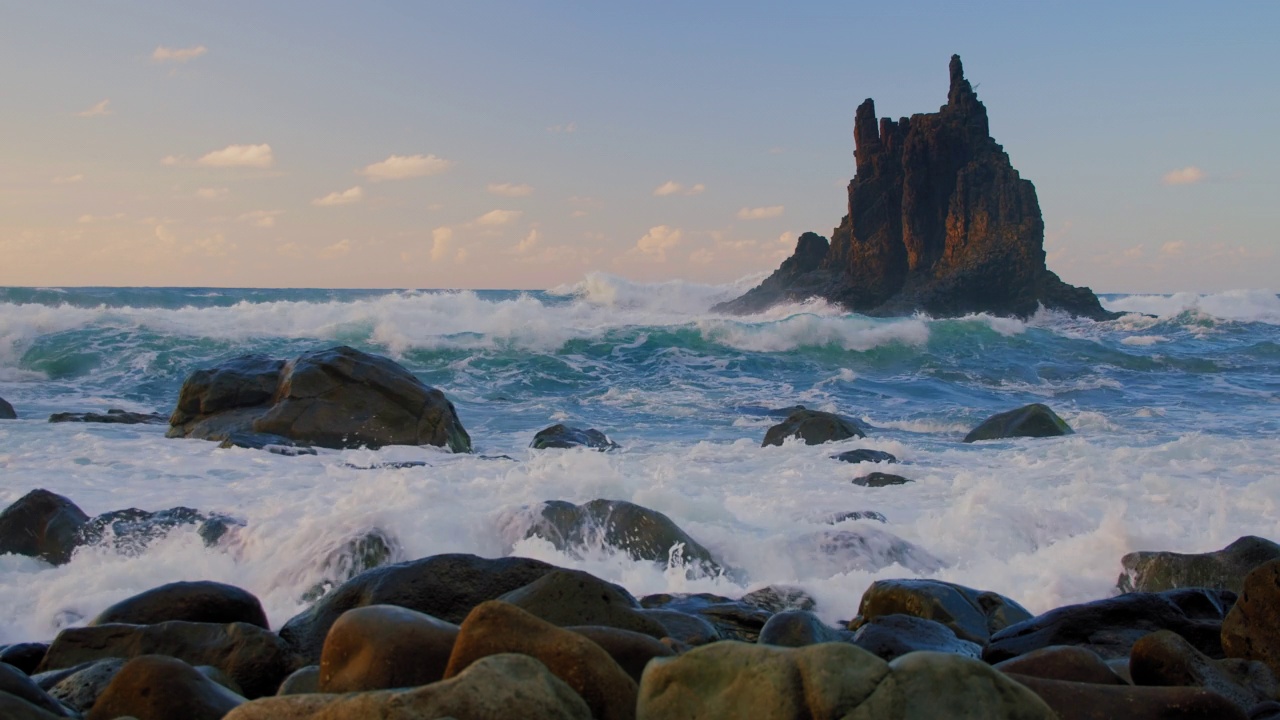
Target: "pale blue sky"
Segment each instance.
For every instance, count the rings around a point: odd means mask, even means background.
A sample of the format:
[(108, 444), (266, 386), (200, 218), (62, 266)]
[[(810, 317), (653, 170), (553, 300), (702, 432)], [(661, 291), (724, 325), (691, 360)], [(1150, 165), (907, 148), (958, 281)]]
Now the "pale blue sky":
[(601, 270), (640, 280), (679, 278), (717, 283), (773, 268), (803, 230), (829, 234), (845, 210), (844, 186), (852, 174), (852, 117), (858, 103), (873, 96), (881, 116), (933, 111), (945, 101), (948, 58), (958, 52), (1016, 169), (1036, 184), (1046, 221), (1051, 266), (1067, 280), (1103, 291), (1205, 291), (1244, 287), (1280, 288), (1280, 254), (1276, 246), (1280, 97), (1276, 55), (1280, 3), (988, 3), (966, 9), (953, 2), (644, 3), (192, 3), (0, 1), (0, 144), (0, 284), (430, 287), (549, 287)]

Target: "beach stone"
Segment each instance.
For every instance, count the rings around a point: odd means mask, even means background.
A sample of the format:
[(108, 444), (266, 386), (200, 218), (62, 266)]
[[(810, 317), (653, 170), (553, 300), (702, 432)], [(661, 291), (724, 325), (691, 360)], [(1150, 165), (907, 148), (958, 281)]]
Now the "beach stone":
[(54, 413), (49, 417), (48, 422), (53, 423), (90, 423), (113, 424), (167, 424), (168, 420), (164, 415), (152, 413), (140, 413), (112, 408), (103, 413), (89, 412), (78, 413), (70, 412)]
[(563, 449), (582, 447), (603, 451), (607, 451), (621, 448), (618, 444), (609, 439), (603, 432), (593, 428), (585, 430), (562, 424), (556, 424), (538, 431), (531, 442), (530, 448), (539, 450), (552, 448)]
[(0, 554), (17, 554), (41, 559), (54, 565), (61, 565), (70, 561), (74, 549), (78, 546), (80, 529), (89, 521), (88, 516), (68, 498), (43, 489), (34, 489), (0, 512)]
[(308, 665), (293, 672), (282, 682), (277, 692), (277, 696), (319, 693), (319, 684), (320, 670), (318, 665)]
[(555, 569), (527, 585), (504, 594), (497, 599), (521, 609), (554, 625), (562, 627), (585, 625), (596, 625), (634, 631), (659, 639), (666, 636), (665, 627), (657, 621), (638, 612), (641, 606), (633, 596), (620, 586), (604, 581), (585, 572), (575, 570)]
[[(755, 643), (765, 624), (773, 614), (787, 610), (812, 610), (816, 604), (810, 596), (795, 588), (766, 586), (736, 599), (708, 593), (686, 594), (656, 594), (642, 597), (639, 604), (647, 610), (675, 611), (687, 616), (703, 619), (711, 625), (718, 639), (734, 639)], [(706, 644), (701, 642), (689, 642), (690, 645)]]
[(11, 404), (2, 398), (0, 398), (0, 420), (8, 420), (17, 419), (17, 416), (16, 412)]
[(646, 634), (616, 628), (601, 626), (572, 626), (566, 628), (590, 640), (604, 649), (623, 670), (638, 683), (644, 670), (650, 660), (656, 657), (669, 657), (677, 654), (669, 646)]
[(950, 628), (934, 621), (908, 615), (885, 615), (863, 623), (852, 635), (852, 643), (887, 661), (918, 651), (930, 651), (954, 654), (978, 659), (982, 656), (982, 645), (958, 638)]
[(881, 463), (892, 464), (898, 462), (897, 458), (890, 453), (883, 451), (864, 448), (846, 451), (829, 457), (833, 459), (849, 463)]
[(828, 412), (800, 409), (794, 411), (781, 423), (768, 428), (761, 447), (782, 445), (784, 440), (791, 438), (802, 438), (807, 446), (848, 439), (866, 437), (865, 433), (853, 420)]
[(1266, 664), (1276, 675), (1280, 677), (1280, 560), (1273, 560), (1255, 568), (1246, 577), (1239, 597), (1222, 624), (1222, 643), (1225, 654), (1229, 657), (1260, 661)]
[(274, 694), (282, 680), (300, 664), (289, 646), (274, 634), (257, 626), (244, 623), (215, 624), (180, 621), (169, 621), (152, 625), (113, 624), (66, 629), (59, 633), (38, 669), (42, 671), (71, 667), (84, 662), (113, 657), (129, 659), (142, 655), (167, 655), (193, 665), (211, 665), (225, 672), (252, 698)]
[(477, 605), (529, 584), (556, 567), (542, 561), (515, 557), (487, 559), (467, 554), (445, 554), (376, 568), (363, 572), (331, 591), (309, 608), (291, 619), (279, 630), (280, 637), (288, 643), (309, 663), (318, 664), (326, 635), (333, 624), (344, 612), (354, 608), (380, 604), (401, 606), (452, 623), (459, 623)]
[(1170, 552), (1139, 551), (1127, 554), (1121, 560), (1123, 570), (1116, 585), (1123, 592), (1155, 592), (1184, 587), (1203, 587), (1222, 588), (1240, 592), (1245, 577), (1254, 568), (1269, 561), (1280, 559), (1280, 544), (1255, 536), (1243, 536), (1219, 551), (1196, 554), (1185, 554)]
[(1011, 659), (998, 663), (994, 667), (1002, 672), (1027, 676), (1066, 681), (1110, 685), (1126, 685), (1131, 684), (1097, 654), (1085, 648), (1077, 646), (1051, 646), (1038, 649)]
[(1169, 631), (1159, 631), (1143, 637), (1135, 643), (1130, 656), (1130, 674), (1135, 684), (1147, 686), (1188, 686), (1201, 687), (1218, 693), (1229, 699), (1245, 711), (1258, 703), (1280, 697), (1280, 684), (1268, 666), (1260, 662), (1233, 658), (1214, 660), (1204, 655), (1179, 635)]
[(865, 487), (875, 488), (906, 484), (914, 481), (900, 475), (878, 472), (873, 472), (866, 475), (860, 476), (851, 480), (852, 484)]
[(86, 720), (111, 720), (123, 716), (131, 716), (141, 720), (171, 720), (175, 718), (186, 720), (219, 720), (236, 707), (244, 703), (245, 699), (216, 683), (188, 664), (175, 658), (158, 655), (142, 655), (128, 661), (116, 674), (86, 716)]
[(724, 639), (719, 630), (710, 622), (702, 616), (661, 608), (639, 610), (640, 613), (661, 623), (666, 632), (666, 637), (688, 646), (698, 646)]
[(480, 658), (505, 653), (522, 653), (537, 659), (581, 696), (597, 720), (630, 720), (635, 717), (637, 684), (599, 645), (578, 634), (556, 626), (506, 602), (490, 601), (479, 605), (464, 619), (445, 674), (446, 679), (454, 677)]
[(72, 714), (56, 699), (40, 687), (28, 676), (16, 668), (4, 663), (0, 663), (0, 694), (6, 694), (22, 700), (52, 715), (60, 717), (68, 717)]
[(904, 614), (936, 621), (950, 628), (959, 638), (986, 645), (992, 634), (1012, 625), (1032, 618), (1032, 614), (1013, 600), (993, 592), (977, 590), (953, 583), (928, 579), (891, 579), (876, 581), (863, 593), (857, 614), (866, 620), (894, 614)]
[(757, 642), (761, 644), (788, 647), (802, 647), (827, 642), (852, 641), (853, 633), (829, 626), (812, 612), (799, 610), (790, 610), (773, 614), (761, 629)]
[(0, 691), (0, 716), (6, 720), (55, 720), (66, 716), (49, 712), (34, 704), (6, 692)]
[(60, 680), (48, 690), (49, 694), (73, 710), (83, 713), (89, 710), (103, 691), (127, 661), (120, 658), (107, 658), (86, 664)]
[(970, 443), (977, 441), (1017, 437), (1043, 437), (1060, 436), (1074, 433), (1069, 425), (1048, 407), (1040, 403), (1035, 403), (1016, 409), (991, 416), (965, 436), (963, 442)]
[(497, 654), (480, 659), (452, 679), (412, 689), (388, 690), (339, 695), (325, 694), (297, 695), (257, 700), (241, 705), (226, 716), (224, 720), (365, 720), (372, 718), (391, 720), (419, 720), (455, 718), (462, 720), (591, 720), (593, 714), (582, 698), (536, 659), (522, 654)]
[(1200, 688), (1178, 687), (1150, 687), (1072, 682), (1012, 674), (1008, 676), (1038, 695), (1056, 714), (1059, 720), (1109, 720), (1120, 718), (1127, 720), (1247, 720), (1246, 713), (1220, 694)]
[(458, 633), (458, 626), (416, 611), (390, 605), (372, 605), (350, 610), (339, 617), (327, 634), (320, 659), (318, 691), (324, 693), (340, 693), (425, 685), (442, 679)]
[(173, 620), (221, 624), (241, 622), (269, 629), (268, 621), (259, 600), (246, 590), (227, 584), (210, 581), (170, 582), (113, 604), (89, 622), (90, 626), (117, 623), (142, 625), (155, 624)]
[[(1057, 608), (1034, 618), (1013, 624), (993, 634), (983, 656), (988, 662), (997, 663), (1043, 647), (1055, 645), (1076, 645), (1086, 647), (1106, 659), (1127, 657), (1134, 643), (1143, 636), (1158, 630), (1172, 630), (1187, 639), (1202, 652), (1212, 657), (1222, 658), (1221, 619), (1195, 612), (1189, 613), (1178, 602), (1162, 593), (1130, 593), (1111, 598)], [(1190, 604), (1196, 593), (1178, 591), (1180, 595), (1173, 596), (1195, 610), (1203, 609)], [(1198, 589), (1206, 605), (1210, 604), (1210, 590)]]
[(42, 643), (28, 642), (13, 644), (0, 648), (0, 662), (6, 663), (29, 675), (34, 673), (48, 648), (48, 644)]

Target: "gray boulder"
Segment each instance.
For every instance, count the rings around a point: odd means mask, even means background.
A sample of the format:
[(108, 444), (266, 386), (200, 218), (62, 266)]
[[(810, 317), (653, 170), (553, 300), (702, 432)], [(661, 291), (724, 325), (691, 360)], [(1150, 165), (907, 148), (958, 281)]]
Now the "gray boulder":
[(865, 432), (852, 420), (832, 413), (805, 409), (796, 409), (783, 422), (768, 428), (761, 447), (781, 446), (787, 438), (801, 438), (807, 446), (848, 439), (866, 437)]
[(12, 405), (0, 397), (0, 420), (6, 420), (17, 419), (17, 415)]
[(1248, 573), (1258, 566), (1272, 560), (1280, 559), (1280, 544), (1255, 536), (1243, 536), (1219, 551), (1195, 554), (1153, 551), (1140, 551), (1127, 554), (1122, 558), (1123, 571), (1116, 584), (1122, 592), (1155, 592), (1184, 587), (1207, 587), (1227, 589), (1239, 592)]
[(993, 592), (977, 590), (953, 583), (928, 579), (891, 579), (875, 581), (864, 593), (859, 604), (858, 615), (866, 621), (893, 614), (905, 614), (938, 622), (950, 628), (958, 637), (983, 645), (987, 644), (991, 635), (1013, 624), (1032, 618), (1032, 614), (1013, 600)]
[(1048, 407), (1040, 403), (1035, 403), (989, 417), (967, 435), (963, 441), (967, 443), (984, 440), (1018, 437), (1044, 437), (1059, 436), (1074, 433), (1070, 426)]
[(29, 492), (0, 513), (0, 554), (16, 554), (39, 558), (55, 565), (67, 564), (79, 542), (80, 531), (89, 520), (88, 516), (68, 498), (43, 489), (37, 489)]
[(585, 430), (561, 424), (557, 424), (538, 431), (533, 438), (530, 447), (536, 449), (558, 448), (562, 449), (582, 447), (604, 451), (619, 449), (619, 445), (611, 440), (602, 432), (593, 428)]

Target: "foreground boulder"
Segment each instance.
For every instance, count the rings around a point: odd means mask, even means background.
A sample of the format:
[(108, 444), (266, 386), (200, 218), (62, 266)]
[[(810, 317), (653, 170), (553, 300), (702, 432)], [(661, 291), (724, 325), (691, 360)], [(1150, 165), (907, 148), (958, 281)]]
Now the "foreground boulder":
[(1206, 656), (1177, 634), (1167, 631), (1160, 631), (1143, 637), (1135, 643), (1130, 656), (1130, 674), (1135, 684), (1150, 686), (1177, 686), (1200, 687), (1216, 692), (1228, 698), (1244, 711), (1260, 703), (1280, 697), (1280, 684), (1269, 668), (1261, 662), (1230, 658), (1216, 661)]
[(1070, 426), (1048, 407), (1039, 403), (1029, 405), (992, 416), (985, 420), (977, 427), (965, 436), (964, 442), (969, 443), (985, 440), (1018, 437), (1045, 437), (1060, 436), (1074, 433)]
[(175, 718), (186, 720), (219, 720), (236, 707), (244, 703), (245, 699), (216, 683), (183, 661), (159, 655), (143, 655), (128, 661), (116, 674), (86, 716), (86, 720), (112, 720), (126, 715), (142, 720), (169, 720)]
[(1128, 681), (1122, 677), (1104, 660), (1094, 652), (1079, 646), (1049, 646), (998, 663), (993, 667), (1005, 673), (1065, 681), (1109, 685), (1129, 685)]
[(848, 439), (866, 437), (865, 432), (852, 420), (832, 413), (805, 409), (794, 410), (783, 422), (768, 428), (761, 446), (781, 446), (787, 438), (801, 438), (807, 446)]
[(593, 428), (585, 430), (561, 424), (557, 424), (538, 431), (533, 438), (530, 447), (536, 449), (558, 448), (563, 449), (582, 447), (603, 451), (618, 449), (619, 445), (611, 440), (602, 432)]
[(453, 452), (470, 452), (470, 439), (451, 404), (439, 390), (426, 386), (404, 368), (386, 358), (342, 346), (306, 353), (288, 363), (259, 356), (244, 356), (192, 374), (185, 382), (170, 421), (169, 437), (190, 437), (222, 441), (233, 434), (249, 432), (280, 436), (296, 442), (330, 448), (377, 447), (388, 445), (431, 445), (450, 448)]
[[(30, 678), (16, 669), (0, 663), (0, 695), (6, 694), (24, 701), (41, 710), (57, 717), (68, 717), (73, 716), (62, 704), (43, 690)], [(0, 717), (7, 717), (1, 710)]]
[(1127, 720), (1246, 720), (1247, 715), (1228, 699), (1217, 693), (1200, 688), (1180, 687), (1135, 687), (1126, 685), (1098, 684), (1047, 679), (1014, 674), (1009, 677), (1034, 692), (1054, 711), (1058, 720), (1111, 720), (1118, 717)]
[(318, 692), (341, 693), (426, 685), (442, 679), (458, 634), (458, 626), (409, 609), (388, 605), (372, 605), (348, 611), (338, 618), (325, 639), (319, 667)]
[(953, 583), (927, 579), (893, 579), (876, 581), (863, 593), (857, 613), (864, 620), (869, 621), (886, 615), (905, 614), (939, 622), (952, 630), (959, 637), (985, 646), (993, 634), (1011, 625), (1033, 618), (1031, 614), (1015, 601), (993, 592), (977, 590)]
[(1185, 554), (1170, 552), (1140, 551), (1126, 554), (1121, 562), (1124, 569), (1117, 583), (1122, 592), (1154, 592), (1185, 587), (1208, 587), (1229, 589), (1238, 593), (1242, 587), (1245, 576), (1256, 567), (1269, 561), (1280, 559), (1280, 545), (1269, 540), (1254, 536), (1243, 536), (1219, 551), (1196, 554)]
[(268, 629), (267, 618), (259, 600), (249, 592), (231, 585), (210, 581), (171, 583), (157, 587), (113, 604), (88, 623), (92, 626), (117, 623), (143, 625), (156, 624), (173, 620), (221, 624), (241, 622)]
[(1268, 665), (1276, 675), (1280, 677), (1280, 560), (1273, 560), (1254, 569), (1246, 577), (1239, 598), (1226, 617), (1222, 625), (1222, 639), (1223, 649), (1228, 657), (1260, 661)]
[(167, 424), (167, 418), (163, 415), (152, 413), (140, 413), (112, 408), (103, 413), (91, 412), (76, 413), (72, 412), (53, 413), (49, 418), (48, 423), (88, 423), (111, 424)]
[[(798, 589), (768, 586), (748, 593), (737, 599), (707, 593), (687, 594), (656, 594), (643, 597), (640, 602), (650, 616), (664, 623), (673, 636), (695, 646), (721, 639), (733, 639), (756, 643), (763, 628), (773, 615), (791, 610), (806, 611), (814, 610), (816, 603), (812, 598)], [(673, 631), (672, 627), (687, 627), (687, 619), (708, 623), (716, 636), (691, 641)]]
[(638, 601), (622, 587), (602, 580), (582, 571), (561, 569), (554, 569), (527, 585), (502, 595), (497, 599), (523, 610), (543, 620), (561, 627), (591, 625), (623, 629), (644, 634), (659, 639), (666, 636), (666, 629), (660, 622), (641, 613)]
[(17, 415), (12, 405), (0, 397), (0, 420), (4, 420), (17, 419)]
[(56, 566), (67, 563), (78, 544), (81, 529), (90, 518), (68, 498), (43, 489), (37, 489), (29, 492), (0, 513), (0, 554), (16, 554), (39, 558)]
[(913, 652), (926, 651), (954, 654), (979, 659), (982, 655), (982, 645), (959, 638), (950, 628), (940, 623), (911, 615), (895, 614), (881, 616), (861, 624), (853, 635), (851, 642), (885, 660), (890, 661)]

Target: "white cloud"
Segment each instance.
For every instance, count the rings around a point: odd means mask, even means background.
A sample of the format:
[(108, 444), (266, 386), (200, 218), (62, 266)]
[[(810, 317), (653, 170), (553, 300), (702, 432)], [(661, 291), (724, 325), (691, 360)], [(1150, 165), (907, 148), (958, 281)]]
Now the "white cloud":
[(185, 63), (195, 58), (202, 56), (208, 52), (207, 48), (201, 44), (186, 48), (174, 48), (163, 46), (158, 46), (154, 51), (151, 57), (154, 62), (168, 62)]
[[(211, 167), (246, 167), (269, 168), (275, 163), (271, 147), (267, 144), (255, 145), (230, 145), (223, 149), (210, 152), (203, 156), (197, 161), (199, 165)], [(167, 162), (170, 158), (166, 158), (163, 164), (177, 164)]]
[(432, 243), (431, 256), (432, 260), (438, 262), (444, 259), (450, 251), (453, 238), (453, 232), (451, 228), (447, 227), (438, 227), (433, 230), (432, 235), (433, 245)]
[(487, 191), (492, 194), (508, 197), (527, 197), (533, 193), (533, 187), (527, 184), (495, 183), (491, 183), (487, 185)]
[(173, 155), (168, 155), (161, 159), (160, 163), (165, 166), (177, 166), (183, 163), (185, 159), (181, 156)]
[(663, 225), (653, 227), (641, 238), (637, 242), (634, 250), (652, 257), (658, 262), (665, 262), (667, 251), (676, 247), (682, 241), (683, 233), (681, 229)]
[(588, 212), (585, 210), (578, 209), (580, 210), (575, 210), (571, 212), (570, 217), (573, 218), (579, 218), (587, 216)]
[(195, 194), (197, 198), (204, 200), (211, 201), (225, 199), (229, 193), (229, 189), (225, 187), (207, 187), (198, 189)]
[(373, 181), (409, 179), (424, 176), (440, 174), (450, 169), (454, 162), (434, 155), (418, 155), (409, 156), (390, 155), (387, 159), (367, 166), (357, 172)]
[(654, 189), (653, 194), (655, 196), (666, 196), (678, 193), (684, 188), (680, 183), (673, 181), (668, 181)]
[(242, 222), (246, 222), (258, 227), (267, 228), (271, 228), (275, 226), (276, 222), (276, 217), (284, 213), (283, 211), (275, 210), (270, 211), (266, 210), (258, 210), (241, 215), (237, 219)]
[(322, 249), (319, 254), (321, 258), (330, 259), (341, 257), (347, 255), (351, 250), (352, 245), (349, 239), (343, 239), (335, 243)]
[(493, 210), (479, 217), (474, 221), (476, 225), (487, 226), (496, 226), (505, 225), (515, 221), (523, 214), (522, 211), (508, 210)]
[(57, 176), (52, 179), (52, 183), (57, 184), (68, 184), (77, 183), (83, 181), (85, 176), (82, 174), (73, 174), (75, 175), (63, 176)]
[(1178, 256), (1182, 254), (1185, 249), (1186, 244), (1182, 241), (1172, 241), (1163, 244), (1160, 249), (1160, 254), (1168, 256)]
[(76, 221), (81, 224), (87, 224), (97, 222), (126, 220), (127, 216), (123, 213), (116, 213), (112, 215), (96, 216), (89, 214), (81, 215)]
[(1137, 259), (1142, 257), (1145, 253), (1144, 244), (1139, 244), (1123, 251), (1122, 256), (1127, 259)]
[(784, 206), (780, 205), (772, 206), (750, 208), (744, 207), (737, 212), (737, 217), (741, 219), (748, 220), (775, 218), (781, 216), (784, 212)]
[(534, 249), (540, 242), (541, 236), (538, 230), (535, 228), (530, 230), (527, 236), (517, 244), (515, 249), (517, 253), (526, 253)]
[(109, 115), (113, 114), (113, 111), (109, 109), (109, 99), (105, 99), (85, 110), (75, 113), (78, 117), (93, 117)]
[(332, 192), (325, 196), (312, 200), (311, 204), (315, 206), (322, 207), (338, 206), (356, 203), (360, 202), (363, 198), (364, 193), (360, 186), (355, 186), (346, 190)]
[(1183, 168), (1174, 170), (1165, 174), (1162, 179), (1163, 184), (1168, 185), (1185, 185), (1197, 183), (1203, 180), (1205, 176), (1202, 170), (1195, 166), (1188, 166)]
[(569, 123), (554, 125), (547, 128), (547, 131), (553, 133), (573, 133), (577, 131), (576, 122), (570, 121)]
[(706, 188), (705, 184), (701, 183), (697, 183), (689, 188), (685, 193), (685, 195), (690, 196), (695, 196), (700, 194), (704, 192)]

